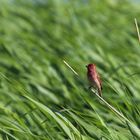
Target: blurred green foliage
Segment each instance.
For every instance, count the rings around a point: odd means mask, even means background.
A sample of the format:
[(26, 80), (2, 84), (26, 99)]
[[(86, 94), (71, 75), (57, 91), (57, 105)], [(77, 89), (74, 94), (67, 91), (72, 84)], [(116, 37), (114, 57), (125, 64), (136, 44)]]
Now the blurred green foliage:
[[(95, 63), (103, 81), (103, 98), (121, 112), (138, 127), (140, 126), (140, 72), (140, 46), (137, 38), (137, 34), (134, 22), (134, 18), (140, 21), (139, 17), (140, 13), (139, 6), (126, 1), (116, 0), (25, 0), (0, 0), (0, 139), (9, 140), (19, 139), (22, 140), (62, 140), (66, 139), (79, 140), (101, 139), (104, 140), (108, 139), (112, 140), (139, 139), (137, 135), (135, 135), (136, 129), (131, 130), (131, 127), (117, 116), (103, 104), (92, 94), (87, 90), (88, 84), (86, 77), (86, 69), (85, 65), (89, 63)], [(63, 58), (79, 73), (80, 77), (78, 78), (63, 64)]]

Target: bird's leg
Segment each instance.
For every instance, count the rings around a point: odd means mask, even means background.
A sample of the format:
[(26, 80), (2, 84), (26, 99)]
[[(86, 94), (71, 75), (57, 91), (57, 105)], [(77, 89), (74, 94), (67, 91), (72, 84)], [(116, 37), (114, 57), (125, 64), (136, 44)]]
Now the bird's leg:
[(90, 86), (89, 85), (88, 90), (90, 90), (94, 87), (92, 86)]

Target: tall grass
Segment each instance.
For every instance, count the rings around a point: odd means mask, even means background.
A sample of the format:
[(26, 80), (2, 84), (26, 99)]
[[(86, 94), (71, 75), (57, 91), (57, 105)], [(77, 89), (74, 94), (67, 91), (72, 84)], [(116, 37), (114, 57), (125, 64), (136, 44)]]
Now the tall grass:
[[(140, 139), (138, 134), (140, 123), (140, 58), (140, 49), (134, 19), (137, 18), (138, 25), (140, 20), (139, 17), (140, 13), (139, 6), (126, 1), (116, 0), (112, 1), (104, 0), (101, 1), (95, 0), (80, 1), (76, 0), (27, 0), (1, 0), (0, 3), (0, 139), (12, 140), (17, 139), (22, 140), (63, 140), (67, 139), (76, 140), (104, 139), (115, 140), (125, 140)], [(86, 77), (86, 70), (85, 65), (89, 63), (95, 63), (103, 81), (103, 99), (113, 106), (131, 122), (133, 126), (116, 115), (92, 93), (88, 91), (88, 83)], [(80, 76), (78, 79), (63, 63), (63, 59), (69, 62)]]

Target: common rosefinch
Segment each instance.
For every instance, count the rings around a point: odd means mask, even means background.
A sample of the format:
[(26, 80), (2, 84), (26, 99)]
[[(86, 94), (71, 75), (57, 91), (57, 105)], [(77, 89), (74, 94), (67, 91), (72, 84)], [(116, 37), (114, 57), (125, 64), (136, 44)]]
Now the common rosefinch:
[(101, 81), (99, 75), (96, 70), (96, 65), (94, 64), (89, 64), (85, 67), (87, 67), (87, 77), (89, 81), (90, 85), (90, 87), (91, 87), (95, 88), (98, 92), (99, 95), (102, 96), (101, 89), (102, 91), (102, 86)]

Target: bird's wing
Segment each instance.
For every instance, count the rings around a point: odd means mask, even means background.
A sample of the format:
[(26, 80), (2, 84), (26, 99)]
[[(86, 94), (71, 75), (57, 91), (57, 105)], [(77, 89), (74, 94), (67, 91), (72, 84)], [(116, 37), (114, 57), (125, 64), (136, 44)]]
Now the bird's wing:
[(102, 82), (100, 78), (99, 74), (97, 74), (97, 78), (100, 84), (101, 90), (103, 89), (102, 86)]

